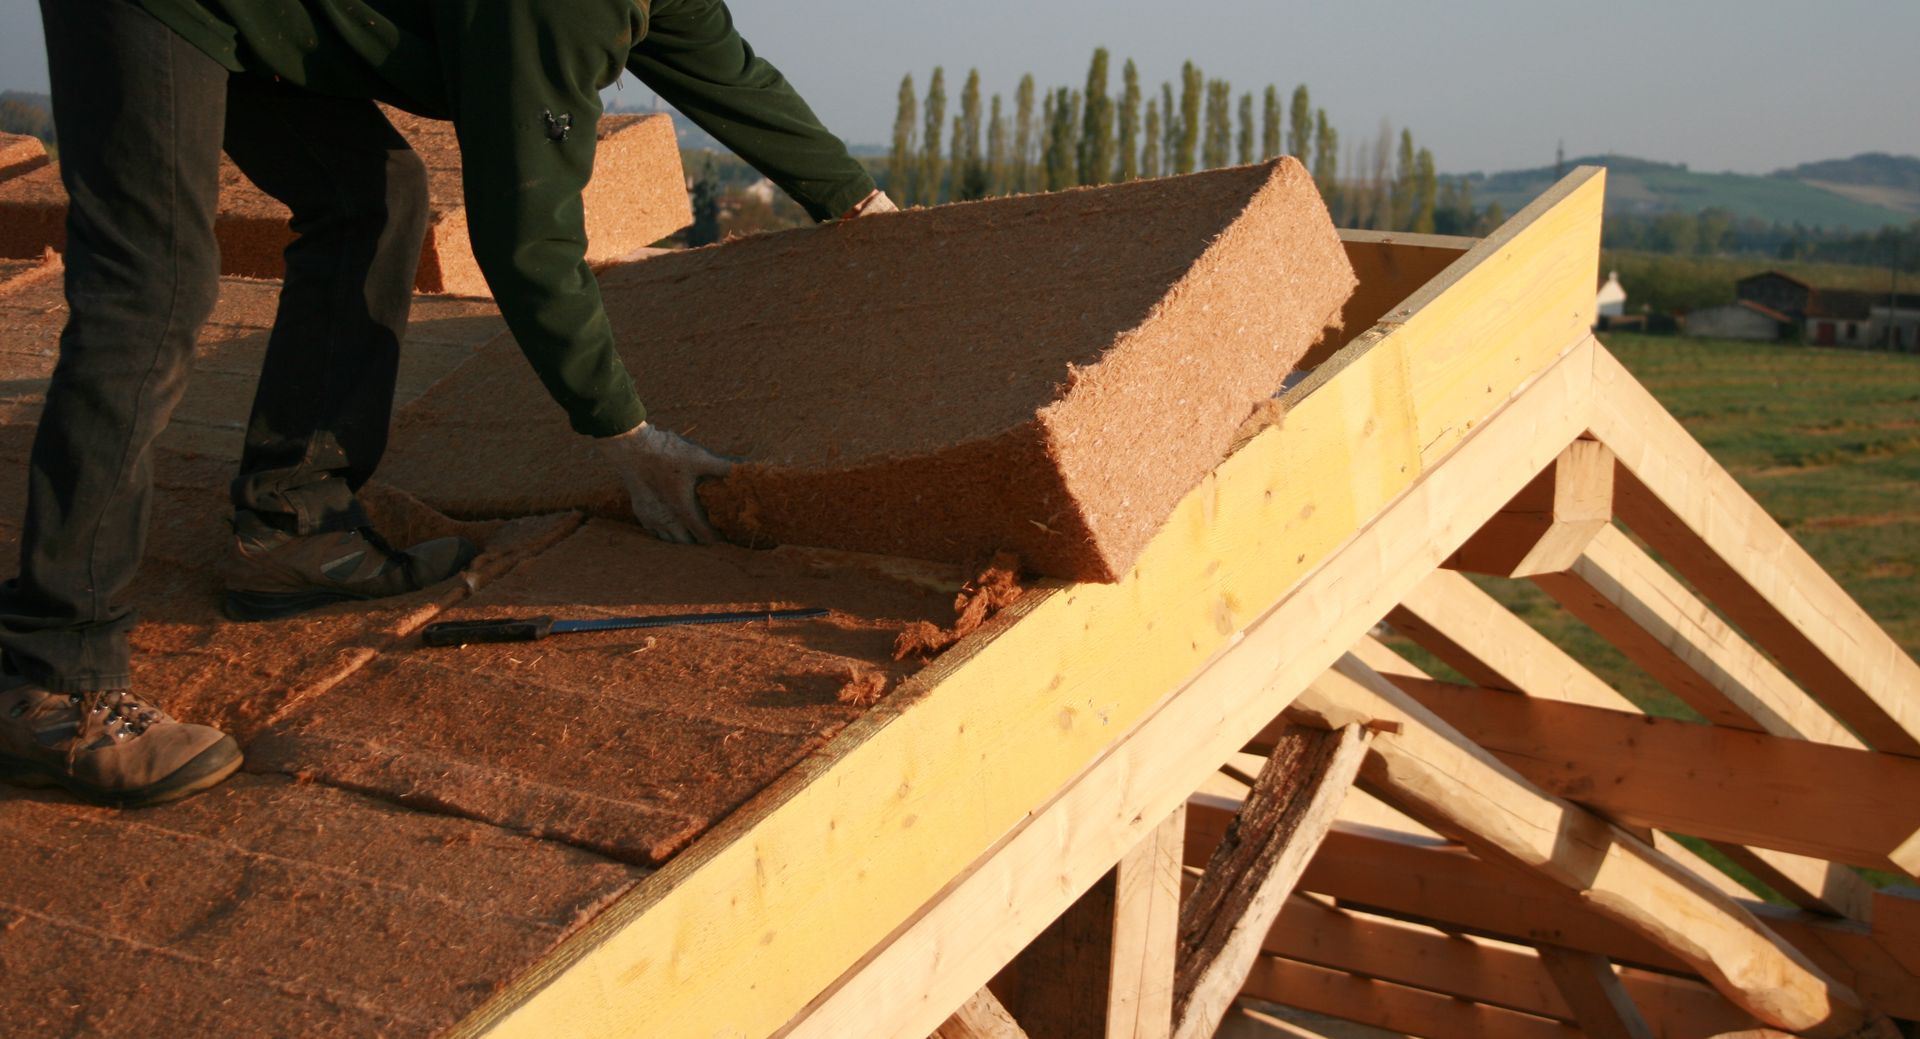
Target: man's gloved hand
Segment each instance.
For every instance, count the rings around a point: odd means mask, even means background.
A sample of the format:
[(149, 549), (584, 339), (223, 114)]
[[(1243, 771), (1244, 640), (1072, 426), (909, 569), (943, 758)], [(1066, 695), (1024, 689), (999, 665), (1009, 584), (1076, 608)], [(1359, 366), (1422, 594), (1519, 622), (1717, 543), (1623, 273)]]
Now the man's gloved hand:
[(841, 220), (882, 213), (897, 212), (898, 208), (883, 191), (876, 189), (840, 217)]
[(630, 432), (596, 440), (597, 447), (622, 476), (635, 518), (647, 532), (663, 540), (678, 543), (713, 543), (719, 537), (709, 524), (694, 490), (701, 479), (726, 477), (734, 463), (676, 434), (643, 422)]

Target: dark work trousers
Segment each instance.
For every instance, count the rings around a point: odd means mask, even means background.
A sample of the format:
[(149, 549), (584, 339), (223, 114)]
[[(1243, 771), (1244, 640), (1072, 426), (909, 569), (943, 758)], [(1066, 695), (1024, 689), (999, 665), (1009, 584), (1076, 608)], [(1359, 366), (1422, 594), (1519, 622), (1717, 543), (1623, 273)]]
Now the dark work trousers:
[(385, 446), (400, 341), (426, 221), (425, 173), (418, 160), (370, 101), (322, 98), (228, 72), (129, 0), (41, 0), (63, 181), (69, 195), (64, 283), (69, 315), (32, 452), (18, 577), (0, 587), (0, 646), (7, 668), (63, 693), (128, 686), (128, 633), (137, 619), (124, 597), (144, 550), (152, 498), (154, 442), (183, 393), (197, 335), (218, 295), (218, 252), (213, 229), (222, 141), (247, 176), (291, 207), (297, 238), (288, 250), (286, 278), (232, 493), (233, 501), (296, 533), (364, 524), (352, 492), (369, 476)]

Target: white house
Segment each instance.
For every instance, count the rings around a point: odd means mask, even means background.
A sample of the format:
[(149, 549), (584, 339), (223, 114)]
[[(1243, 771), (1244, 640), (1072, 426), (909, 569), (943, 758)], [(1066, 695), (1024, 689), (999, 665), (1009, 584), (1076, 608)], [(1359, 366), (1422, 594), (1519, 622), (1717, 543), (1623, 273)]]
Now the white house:
[(1628, 295), (1620, 283), (1617, 270), (1611, 272), (1606, 283), (1599, 288), (1597, 295), (1597, 307), (1596, 314), (1600, 318), (1620, 317), (1624, 315)]

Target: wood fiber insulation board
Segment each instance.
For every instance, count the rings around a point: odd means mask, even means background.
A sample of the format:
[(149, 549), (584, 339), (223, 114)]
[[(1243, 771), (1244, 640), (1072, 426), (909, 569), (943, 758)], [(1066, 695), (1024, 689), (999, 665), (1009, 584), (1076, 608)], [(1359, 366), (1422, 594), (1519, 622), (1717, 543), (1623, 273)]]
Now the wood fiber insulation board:
[[(653, 420), (745, 462), (702, 494), (719, 529), (738, 542), (811, 545), (964, 563), (1004, 548), (1047, 576), (1108, 582), (1123, 574), (1181, 497), (1219, 461), (1256, 405), (1267, 400), (1338, 313), (1356, 283), (1341, 243), (1305, 169), (1289, 160), (1130, 184), (916, 210), (739, 240), (609, 271), (600, 279), (617, 340)], [(401, 416), (390, 478), (451, 515), (507, 515), (565, 507), (618, 516), (627, 510), (620, 484), (584, 438), (574, 435), (510, 343), (502, 340), (448, 378)]]
[[(371, 484), (362, 494), (376, 525), (395, 543), (408, 544), (454, 533), (474, 539), (485, 551), (462, 580), (452, 580), (409, 595), (367, 604), (344, 604), (285, 619), (251, 624), (231, 624), (220, 613), (224, 566), (230, 550), (228, 482), (233, 470), (229, 460), (182, 455), (162, 449), (157, 454), (154, 509), (144, 560), (127, 596), (142, 620), (131, 636), (133, 685), (180, 719), (216, 725), (245, 743), (272, 717), (333, 686), (468, 592), (570, 532), (579, 521), (571, 516), (530, 517), (505, 523), (456, 523), (393, 490)], [(17, 558), (32, 427), (0, 426), (0, 558)]]
[(823, 620), (570, 634), (537, 643), (431, 648), (410, 641), (278, 723), (250, 748), (249, 767), (297, 774), (398, 802), (469, 817), (642, 864), (660, 863), (815, 749), (865, 710), (837, 697), (857, 676), (876, 675), (892, 684), (917, 667), (892, 661), (892, 640), (908, 622), (951, 619), (953, 596), (853, 564), (816, 560), (795, 552), (673, 546), (656, 541), (629, 524), (596, 521), (519, 568), (447, 617), (553, 615), (573, 617), (816, 606), (834, 611)]
[(585, 852), (464, 820), (408, 810), (316, 784), (244, 775), (194, 798), (132, 813), (85, 807), (55, 793), (0, 787), (0, 972), (0, 1031), (16, 1036), (428, 1036), (440, 1033), (641, 878), (641, 871)]
[[(604, 264), (623, 259), (689, 225), (692, 218), (676, 137), (669, 115), (615, 115), (602, 117), (593, 178), (585, 193), (589, 263)], [(451, 124), (387, 109), (387, 115), (420, 156), (428, 170), (431, 225), (415, 280), (420, 292), (490, 295), (469, 247), (458, 148)], [(223, 158), (220, 169), (220, 201), (216, 224), (223, 274), (276, 279), (284, 273), (282, 253), (291, 238), (286, 207), (251, 184), (236, 166)], [(31, 257), (63, 246), (66, 197), (56, 166), (46, 166), (0, 185), (0, 257)]]
[[(280, 283), (231, 277), (222, 279), (217, 305), (201, 331), (185, 393), (159, 443), (170, 450), (237, 460), (279, 298)], [(25, 276), (0, 287), (0, 424), (30, 424), (37, 420), (68, 312), (56, 263), (40, 276)], [(415, 298), (400, 358), (395, 407), (405, 406), (505, 329), (490, 301), (421, 294)]]
[(0, 181), (6, 181), (47, 165), (49, 161), (44, 145), (37, 137), (0, 132)]

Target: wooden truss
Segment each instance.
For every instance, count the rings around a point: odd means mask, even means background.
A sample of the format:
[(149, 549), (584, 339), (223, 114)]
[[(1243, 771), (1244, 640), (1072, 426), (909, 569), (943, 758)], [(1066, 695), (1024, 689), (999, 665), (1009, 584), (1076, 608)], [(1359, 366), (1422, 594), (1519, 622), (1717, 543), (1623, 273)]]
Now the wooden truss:
[[(499, 1036), (1197, 1036), (1210, 1034), (1233, 1000), (1251, 997), (1426, 1036), (1708, 1036), (1762, 1029), (1807, 1036), (1895, 1035), (1890, 1018), (1920, 1019), (1920, 897), (1867, 884), (1851, 866), (1914, 875), (1920, 853), (1920, 670), (1590, 335), (1604, 173), (1581, 169), (1485, 241), (1348, 233), (1368, 327), (1288, 393), (1285, 422), (1249, 438), (1187, 497), (1133, 572), (1116, 585), (1051, 586), (961, 645), (622, 901), (463, 1025), (461, 1034)], [(1462, 570), (1533, 581), (1702, 714), (1705, 724), (1648, 718), (1462, 575)], [(1383, 618), (1468, 679), (1437, 682), (1370, 637)], [(1703, 839), (1750, 869), (1791, 905), (1761, 901), (1673, 836)], [(1223, 765), (1248, 750), (1267, 758), (1243, 799), (1195, 795)], [(1389, 828), (1362, 821), (1377, 797), (1412, 822)]]

